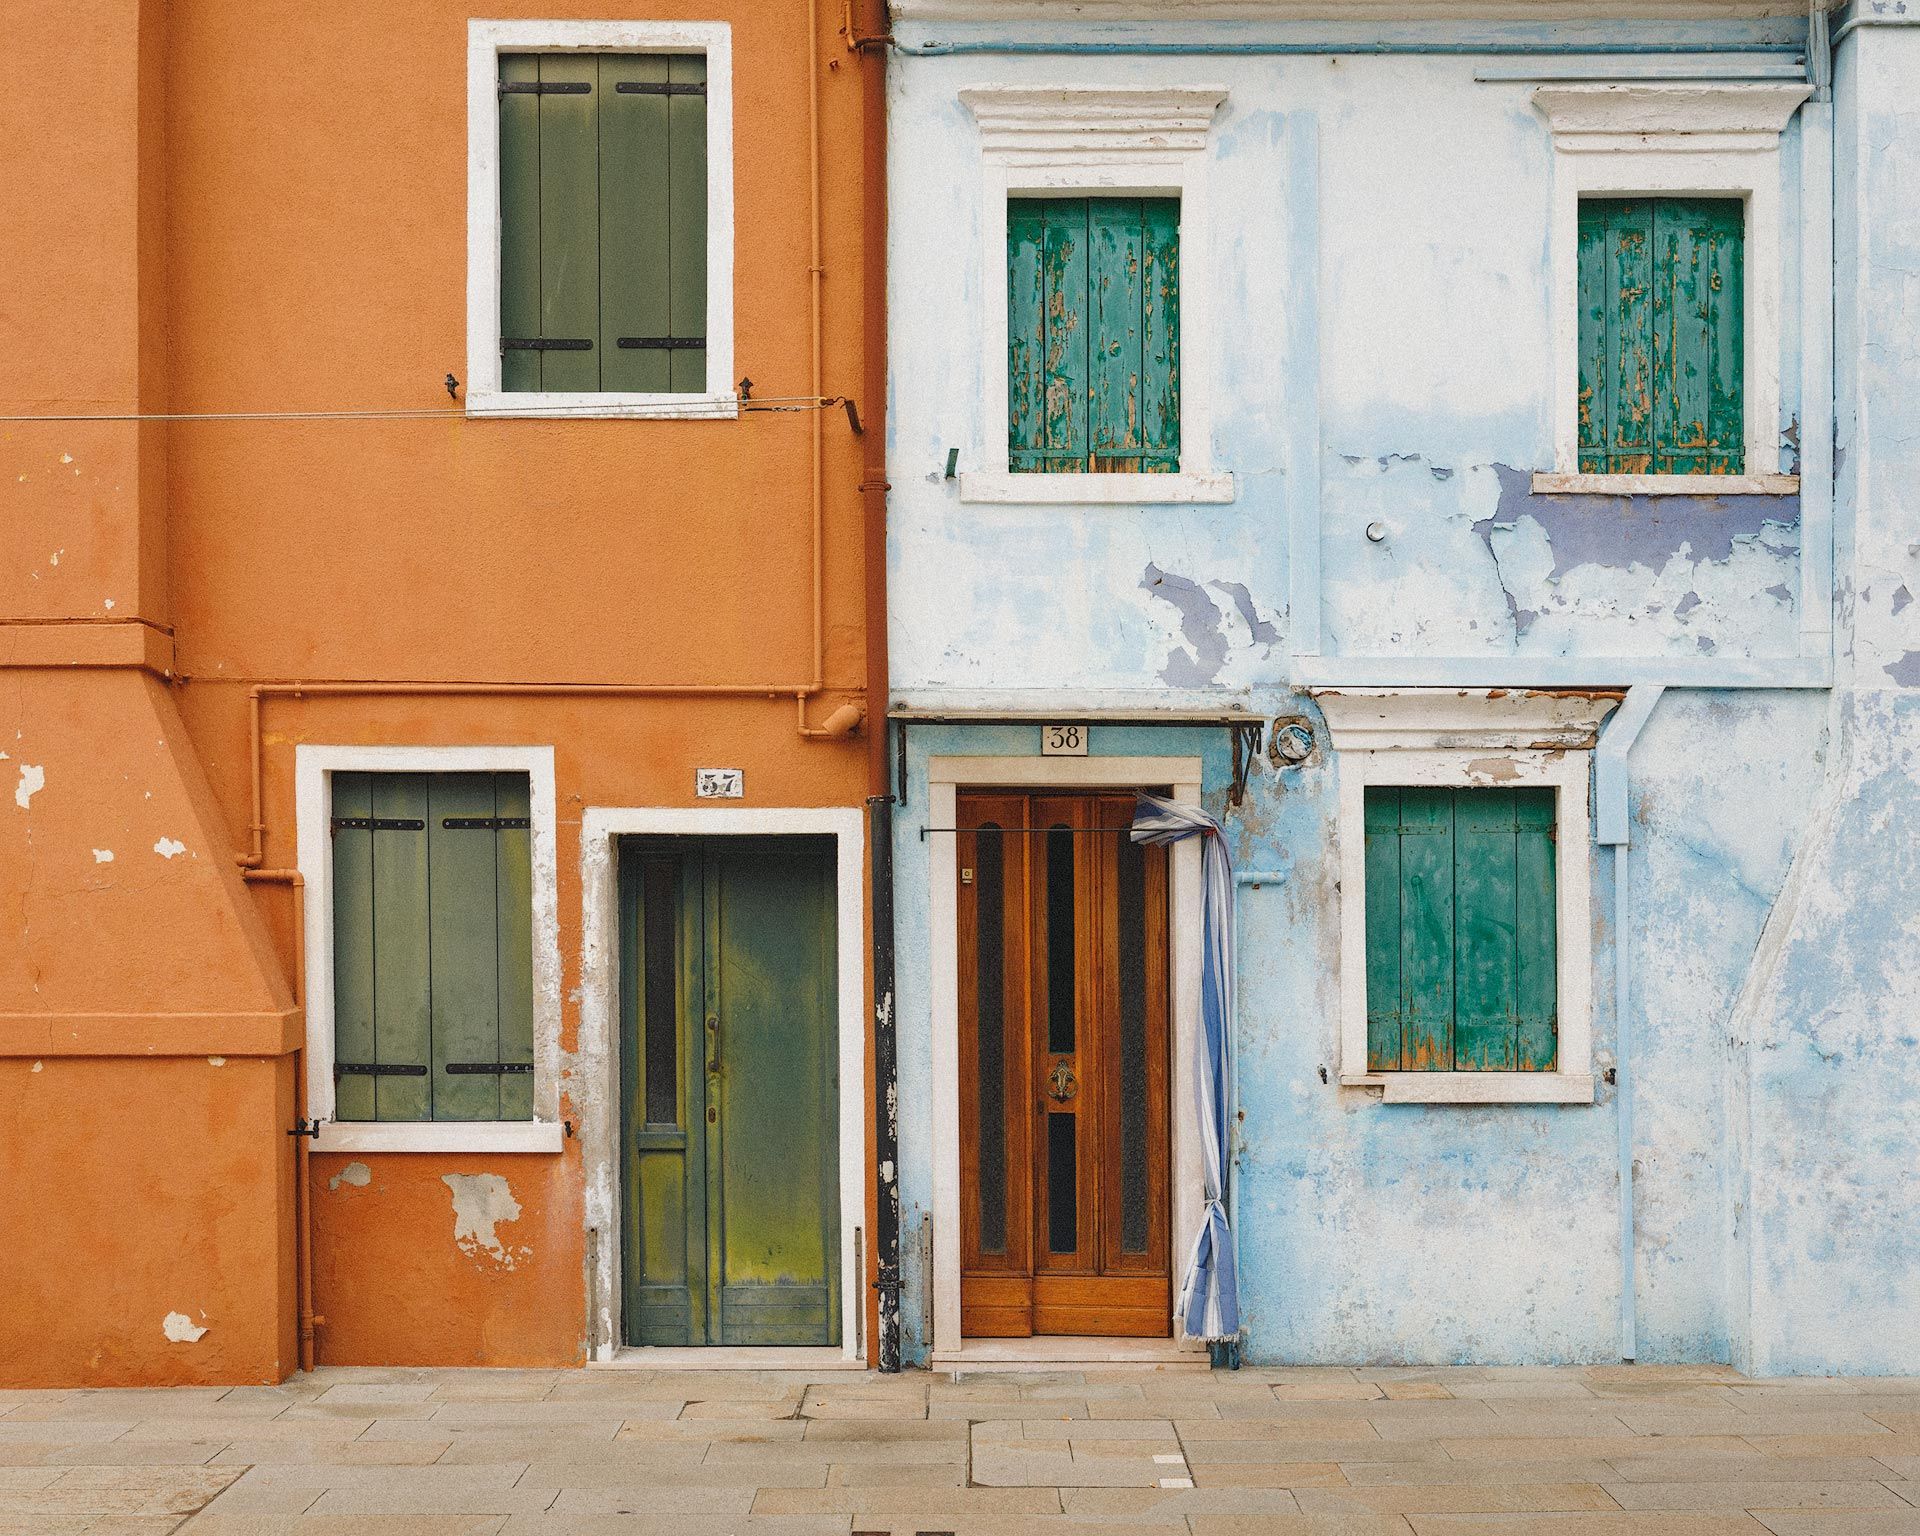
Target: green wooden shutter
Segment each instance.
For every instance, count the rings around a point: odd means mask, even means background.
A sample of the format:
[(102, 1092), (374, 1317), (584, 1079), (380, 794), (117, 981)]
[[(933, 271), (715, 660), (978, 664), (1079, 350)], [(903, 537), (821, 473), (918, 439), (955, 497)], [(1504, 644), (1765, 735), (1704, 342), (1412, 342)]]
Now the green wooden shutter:
[(501, 55), (500, 83), (502, 381), (504, 389), (582, 392), (699, 392), (707, 389), (705, 345), (707, 232), (706, 61), (702, 55), (554, 54)]
[(1029, 472), (1176, 471), (1179, 465), (1178, 306), (1178, 200), (1125, 198), (1010, 199), (1008, 213), (1010, 467)]
[(1387, 789), (1368, 789), (1365, 801), (1366, 932), (1369, 1070), (1552, 1070), (1557, 1060), (1557, 984), (1553, 792), (1549, 790)]
[(532, 1114), (531, 886), (527, 777), (519, 774), (355, 774), (333, 776), (333, 868), (336, 1119), (396, 1121), (526, 1119)]
[(1741, 473), (1744, 469), (1744, 205), (1731, 199), (1591, 199), (1580, 205), (1578, 255), (1580, 342), (1580, 457), (1583, 471), (1613, 473)]

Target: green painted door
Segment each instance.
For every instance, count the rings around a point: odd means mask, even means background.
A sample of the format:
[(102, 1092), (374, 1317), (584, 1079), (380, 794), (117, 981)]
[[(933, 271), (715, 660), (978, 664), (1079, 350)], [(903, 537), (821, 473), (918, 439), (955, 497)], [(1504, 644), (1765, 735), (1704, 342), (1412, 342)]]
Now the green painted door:
[(620, 963), (623, 1029), (623, 1240), (625, 1339), (633, 1345), (832, 1345), (840, 1339), (835, 851), (830, 838), (729, 838), (633, 839), (622, 846)]

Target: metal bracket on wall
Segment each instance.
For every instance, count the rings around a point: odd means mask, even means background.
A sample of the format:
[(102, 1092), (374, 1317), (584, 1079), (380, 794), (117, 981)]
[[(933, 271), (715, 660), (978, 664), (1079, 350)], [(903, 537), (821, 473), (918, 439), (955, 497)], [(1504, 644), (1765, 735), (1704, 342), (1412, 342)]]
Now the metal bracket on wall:
[(1265, 724), (1264, 720), (1249, 722), (1232, 722), (1229, 727), (1232, 738), (1232, 776), (1228, 798), (1230, 807), (1239, 808), (1243, 801), (1248, 777), (1255, 755), (1261, 751), (1264, 738)]

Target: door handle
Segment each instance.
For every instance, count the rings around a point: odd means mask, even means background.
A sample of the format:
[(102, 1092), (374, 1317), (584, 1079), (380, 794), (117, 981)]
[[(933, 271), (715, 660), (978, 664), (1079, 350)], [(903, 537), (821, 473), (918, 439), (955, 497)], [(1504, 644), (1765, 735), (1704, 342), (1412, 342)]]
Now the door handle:
[(708, 1015), (705, 1021), (707, 1036), (707, 1070), (710, 1075), (718, 1074), (721, 1068), (719, 1022), (717, 1015)]
[(1074, 1098), (1077, 1092), (1077, 1078), (1064, 1059), (1055, 1062), (1048, 1079), (1048, 1095), (1054, 1102), (1063, 1104)]

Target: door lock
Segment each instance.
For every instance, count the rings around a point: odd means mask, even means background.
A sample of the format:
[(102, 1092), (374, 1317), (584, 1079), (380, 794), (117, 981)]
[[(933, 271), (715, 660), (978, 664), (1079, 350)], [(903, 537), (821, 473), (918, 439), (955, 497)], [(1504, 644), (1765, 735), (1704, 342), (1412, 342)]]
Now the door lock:
[(1048, 1094), (1057, 1103), (1066, 1103), (1077, 1095), (1077, 1078), (1065, 1060), (1057, 1060), (1048, 1077)]

